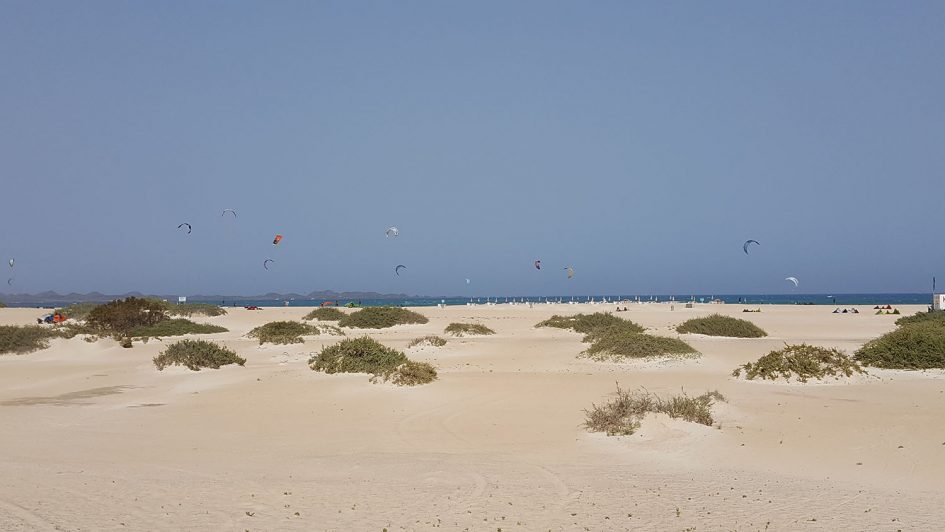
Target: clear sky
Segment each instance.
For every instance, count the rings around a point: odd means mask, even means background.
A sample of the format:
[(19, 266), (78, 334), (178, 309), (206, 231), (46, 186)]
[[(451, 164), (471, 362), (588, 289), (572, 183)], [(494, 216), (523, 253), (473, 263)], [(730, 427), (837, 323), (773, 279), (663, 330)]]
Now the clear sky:
[[(799, 277), (803, 293), (928, 291), (931, 275), (945, 276), (945, 2), (431, 2), (423, 2), (0, 2), (0, 255), (17, 259), (9, 292), (74, 291), (243, 294), (334, 289), (440, 295), (646, 293), (788, 293), (787, 275)], [(740, 246), (749, 237), (762, 242), (746, 257)], [(402, 230), (395, 240), (383, 236), (390, 224)], [(224, 207), (238, 210), (238, 220), (220, 216)], [(191, 236), (176, 230), (181, 221), (193, 224)], [(399, 278), (392, 274), (397, 263), (409, 267)], [(570, 282), (562, 269), (569, 264), (577, 272)], [(261, 267), (266, 257), (277, 261), (270, 272)], [(277, 232), (286, 237), (275, 249), (270, 242)]]

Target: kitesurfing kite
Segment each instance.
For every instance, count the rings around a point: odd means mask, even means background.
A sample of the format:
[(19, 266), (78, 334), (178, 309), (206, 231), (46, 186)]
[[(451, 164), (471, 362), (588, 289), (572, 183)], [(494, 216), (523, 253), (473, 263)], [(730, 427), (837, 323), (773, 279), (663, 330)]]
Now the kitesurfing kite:
[(402, 265), (397, 265), (395, 268), (395, 274), (399, 276), (400, 275), (399, 272), (401, 269), (406, 269), (406, 266)]
[(799, 282), (797, 278), (795, 277), (786, 277), (785, 280), (790, 282), (793, 283), (794, 287), (797, 288), (799, 284)]
[(181, 223), (178, 227), (178, 229), (181, 229), (185, 227), (186, 225), (187, 230), (187, 234), (191, 234), (192, 230), (191, 224), (187, 223)]
[(273, 245), (275, 245), (279, 244), (282, 239), (283, 238), (281, 234), (276, 234), (273, 240)]
[(534, 263), (534, 267), (539, 270), (541, 269), (541, 260), (535, 260)]
[(757, 245), (761, 244), (757, 241), (751, 239), (746, 241), (743, 245), (743, 250), (746, 255), (749, 254), (749, 246), (752, 242), (753, 243)]
[(396, 237), (399, 236), (399, 229), (396, 227), (392, 226), (388, 228), (387, 228), (385, 232), (385, 233), (388, 238), (392, 237)]
[(469, 285), (471, 281), (469, 278), (466, 278), (465, 281), (466, 284)]
[(567, 270), (567, 277), (568, 279), (572, 279), (574, 275), (574, 271), (573, 267), (569, 266), (563, 269)]
[(233, 218), (237, 217), (237, 214), (235, 210), (231, 209), (224, 209), (222, 212), (221, 216), (225, 216), (225, 214), (229, 212), (230, 213), (235, 217)]
[(14, 284), (13, 283), (13, 279), (14, 280), (13, 278), (8, 278), (7, 284), (10, 285)]
[(269, 270), (269, 268), (268, 264), (270, 263), (274, 263), (275, 261), (271, 259), (265, 259), (263, 263), (265, 269), (268, 270)]
[(15, 261), (16, 260), (11, 258), (8, 263), (10, 268), (14, 268)]

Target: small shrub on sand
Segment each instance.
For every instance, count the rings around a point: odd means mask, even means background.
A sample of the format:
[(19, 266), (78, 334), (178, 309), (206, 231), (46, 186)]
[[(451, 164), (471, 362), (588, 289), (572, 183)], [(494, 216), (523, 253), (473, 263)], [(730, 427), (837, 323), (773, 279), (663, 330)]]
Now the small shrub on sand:
[(584, 425), (587, 430), (594, 432), (603, 432), (609, 435), (631, 435), (638, 429), (643, 418), (649, 413), (664, 413), (675, 419), (679, 419), (711, 426), (714, 422), (711, 411), (712, 405), (717, 401), (725, 401), (724, 397), (718, 391), (708, 392), (696, 397), (691, 397), (684, 394), (664, 399), (643, 390), (632, 392), (622, 389), (618, 386), (615, 397), (610, 401), (601, 405), (593, 404), (591, 408), (585, 411), (587, 419)]
[(163, 302), (132, 297), (122, 300), (117, 300), (97, 306), (90, 311), (86, 319), (87, 325), (93, 329), (100, 331), (123, 335), (138, 327), (151, 326), (161, 321), (168, 319)]
[(583, 357), (598, 361), (623, 361), (627, 359), (643, 358), (657, 356), (680, 355), (693, 354), (697, 351), (685, 342), (676, 338), (671, 338), (645, 334), (628, 332), (619, 327), (596, 330), (587, 336), (593, 339), (590, 346), (582, 353)]
[(298, 322), (288, 321), (275, 321), (255, 328), (250, 331), (247, 336), (258, 339), (260, 345), (264, 343), (283, 344), (304, 343), (302, 336), (319, 334), (319, 328)]
[(338, 321), (345, 317), (345, 313), (337, 308), (331, 307), (321, 307), (313, 310), (304, 316), (303, 320), (309, 321), (313, 320), (326, 321)]
[(568, 316), (553, 315), (552, 317), (537, 324), (536, 327), (552, 327), (572, 330), (576, 332), (586, 334), (598, 328), (619, 326), (624, 328), (629, 331), (638, 332), (643, 332), (645, 328), (636, 324), (631, 321), (622, 319), (611, 314), (598, 312), (593, 314), (579, 314)]
[(426, 336), (413, 339), (412, 341), (408, 343), (407, 348), (418, 346), (424, 346), (441, 347), (446, 345), (447, 341), (439, 336), (431, 335)]
[(458, 337), (469, 335), (494, 335), (495, 331), (481, 324), (457, 323), (450, 323), (445, 329), (445, 333)]
[(945, 310), (939, 310), (941, 311), (925, 312), (921, 312), (913, 315), (900, 318), (896, 320), (896, 324), (900, 326), (912, 325), (919, 323), (935, 323), (945, 328)]
[(311, 369), (331, 374), (338, 373), (367, 373), (373, 375), (373, 379), (388, 380), (399, 385), (412, 385), (430, 382), (436, 378), (436, 370), (428, 364), (412, 362), (401, 352), (383, 345), (367, 336), (345, 340), (327, 347), (308, 361)]
[(229, 330), (218, 325), (196, 323), (186, 319), (179, 318), (177, 319), (169, 319), (161, 321), (153, 325), (137, 327), (131, 330), (127, 334), (128, 337), (139, 338), (156, 338), (172, 336), (179, 336), (189, 334), (210, 334), (215, 333), (226, 332)]
[(758, 338), (767, 336), (766, 332), (749, 321), (722, 315), (715, 314), (706, 317), (690, 319), (677, 327), (676, 331), (680, 333), (691, 333), (715, 336), (743, 338)]
[(2, 325), (0, 329), (0, 354), (6, 354), (10, 353), (23, 354), (47, 348), (51, 338), (65, 337), (69, 338), (73, 336), (67, 329), (51, 328), (37, 325), (25, 326), (10, 326)]
[(787, 345), (783, 349), (772, 351), (758, 359), (755, 363), (747, 363), (734, 370), (732, 375), (739, 378), (743, 371), (747, 380), (762, 379), (773, 380), (794, 378), (801, 382), (805, 382), (809, 379), (822, 379), (829, 376), (836, 378), (843, 376), (849, 377), (865, 372), (859, 362), (835, 348), (826, 348), (802, 344), (800, 345)]
[(344, 316), (339, 322), (339, 326), (353, 328), (376, 329), (386, 328), (404, 324), (424, 324), (428, 322), (427, 318), (421, 314), (403, 308), (393, 307), (368, 307)]
[(868, 342), (855, 353), (856, 360), (865, 365), (890, 369), (904, 369), (917, 370), (939, 368), (945, 368), (945, 327), (932, 320), (921, 323), (915, 323), (907, 325)]
[(152, 359), (158, 370), (162, 370), (166, 367), (173, 365), (182, 365), (194, 371), (198, 371), (202, 368), (218, 369), (224, 365), (232, 364), (245, 365), (246, 359), (237, 355), (234, 351), (211, 342), (200, 340), (188, 340), (179, 341), (167, 347), (165, 351)]
[(0, 309), (8, 307), (7, 306), (7, 305), (1, 301), (0, 302)]
[(83, 321), (87, 319), (90, 312), (97, 307), (101, 305), (101, 303), (93, 302), (84, 302), (82, 303), (77, 303), (61, 308), (56, 309), (55, 311), (71, 319)]
[(195, 315), (200, 316), (214, 317), (228, 314), (226, 309), (216, 305), (207, 303), (185, 303), (174, 305), (166, 305), (167, 313), (171, 316), (179, 316), (190, 317)]

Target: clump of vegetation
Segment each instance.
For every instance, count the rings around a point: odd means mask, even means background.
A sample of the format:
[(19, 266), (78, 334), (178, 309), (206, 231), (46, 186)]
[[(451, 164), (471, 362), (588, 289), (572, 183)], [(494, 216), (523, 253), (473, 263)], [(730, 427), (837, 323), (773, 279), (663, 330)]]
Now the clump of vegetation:
[(631, 435), (638, 429), (644, 417), (649, 413), (664, 413), (673, 418), (710, 426), (714, 423), (711, 410), (712, 405), (718, 401), (724, 402), (725, 398), (717, 391), (708, 392), (696, 397), (691, 397), (684, 394), (664, 399), (643, 390), (633, 392), (622, 389), (618, 385), (616, 395), (610, 402), (600, 405), (593, 404), (591, 408), (585, 411), (587, 419), (584, 425), (587, 430), (594, 432), (603, 432), (609, 435)]
[(373, 375), (372, 380), (379, 379), (392, 382), (399, 385), (413, 385), (431, 382), (437, 377), (435, 369), (430, 364), (411, 361), (401, 352), (383, 345), (369, 337), (365, 336), (359, 338), (347, 339), (326, 348), (309, 360), (310, 369), (330, 374), (339, 373), (367, 373)]
[(186, 319), (179, 318), (163, 320), (153, 325), (137, 327), (127, 332), (127, 337), (140, 338), (179, 336), (189, 334), (210, 334), (215, 333), (226, 332), (229, 330), (218, 325), (196, 323)]
[(579, 314), (568, 316), (553, 315), (552, 317), (537, 324), (536, 327), (552, 327), (556, 328), (569, 329), (579, 333), (587, 334), (596, 329), (608, 327), (621, 327), (628, 331), (642, 333), (645, 328), (631, 321), (622, 319), (611, 314), (598, 312), (591, 314)]
[(10, 353), (23, 354), (47, 348), (49, 344), (49, 340), (53, 338), (70, 338), (75, 335), (65, 328), (53, 328), (36, 325), (26, 326), (12, 326), (2, 325), (0, 329), (0, 354), (6, 354)]
[(896, 324), (900, 326), (912, 325), (919, 323), (933, 323), (945, 327), (945, 310), (939, 310), (931, 312), (921, 312), (911, 316), (906, 316), (896, 320)]
[(494, 335), (495, 331), (481, 324), (457, 323), (450, 323), (445, 329), (445, 333), (458, 337), (469, 335)]
[(682, 340), (645, 334), (645, 328), (631, 321), (620, 318), (607, 313), (596, 313), (568, 316), (553, 315), (550, 319), (537, 323), (536, 327), (553, 327), (573, 330), (584, 334), (583, 342), (591, 344), (581, 355), (599, 361), (619, 361), (631, 358), (643, 358), (653, 356), (680, 355), (696, 353), (694, 349)]
[(734, 370), (732, 375), (739, 378), (743, 371), (747, 380), (761, 379), (774, 380), (782, 378), (788, 380), (795, 378), (804, 384), (809, 379), (822, 379), (829, 376), (836, 378), (843, 376), (848, 377), (865, 372), (859, 362), (837, 349), (800, 344), (802, 345), (787, 345), (783, 349), (772, 351), (758, 359), (755, 363), (747, 363)]
[(337, 326), (325, 324), (315, 324), (317, 325), (312, 325), (312, 327), (322, 333), (332, 336), (346, 336), (345, 332)]
[(339, 326), (353, 328), (376, 329), (386, 328), (404, 324), (424, 324), (428, 322), (427, 318), (421, 314), (403, 308), (393, 307), (368, 307), (346, 315), (339, 322)]
[(117, 300), (97, 306), (90, 311), (86, 319), (87, 325), (94, 330), (127, 336), (130, 331), (136, 328), (152, 326), (168, 318), (165, 312), (165, 305), (161, 302), (140, 298), (130, 297), (123, 300)]
[(337, 308), (331, 307), (321, 307), (313, 310), (303, 317), (303, 319), (308, 321), (312, 320), (327, 321), (338, 321), (345, 317), (345, 313)]
[(246, 359), (237, 355), (234, 351), (211, 342), (200, 340), (182, 340), (171, 345), (162, 353), (154, 358), (153, 361), (158, 370), (162, 370), (166, 367), (173, 365), (182, 365), (194, 371), (198, 371), (202, 368), (218, 369), (224, 365), (232, 364), (245, 365)]
[(288, 321), (274, 321), (252, 329), (248, 334), (249, 337), (258, 339), (260, 345), (264, 343), (283, 344), (304, 343), (302, 336), (319, 334), (319, 328), (298, 322)]
[(856, 360), (863, 364), (880, 368), (920, 370), (938, 368), (945, 368), (945, 327), (933, 318), (917, 322), (912, 322), (867, 343), (854, 353)]
[(206, 303), (185, 303), (174, 305), (164, 305), (169, 316), (178, 316), (191, 317), (196, 315), (200, 316), (215, 317), (227, 314), (227, 310), (217, 305)]
[(680, 355), (695, 354), (696, 350), (680, 339), (637, 333), (631, 333), (619, 328), (606, 328), (595, 331), (588, 335), (593, 338), (590, 346), (582, 353), (583, 357), (598, 361), (613, 361), (618, 362), (628, 359), (643, 358), (655, 356)]
[(6, 308), (7, 305), (1, 301), (0, 302), (0, 308)]
[(87, 319), (91, 311), (97, 307), (101, 306), (101, 303), (93, 302), (85, 302), (81, 303), (77, 303), (61, 308), (56, 309), (55, 312), (64, 315), (68, 318), (82, 321)]
[(407, 344), (407, 348), (418, 346), (424, 346), (441, 347), (446, 345), (447, 341), (439, 336), (429, 335), (413, 339), (413, 340)]
[(706, 317), (690, 319), (677, 327), (676, 331), (680, 333), (691, 333), (715, 336), (743, 338), (758, 338), (767, 336), (766, 332), (751, 322), (746, 320), (725, 316), (718, 314), (714, 314)]

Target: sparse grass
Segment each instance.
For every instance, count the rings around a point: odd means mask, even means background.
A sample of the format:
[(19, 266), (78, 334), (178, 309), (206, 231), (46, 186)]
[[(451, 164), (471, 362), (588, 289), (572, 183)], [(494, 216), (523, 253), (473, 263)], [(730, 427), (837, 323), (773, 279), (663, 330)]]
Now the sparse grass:
[(628, 332), (619, 328), (598, 329), (587, 336), (594, 338), (592, 344), (582, 353), (583, 357), (598, 361), (620, 361), (657, 356), (684, 355), (696, 353), (695, 349), (685, 342), (676, 338), (671, 338), (645, 334)]
[(260, 345), (264, 343), (283, 344), (304, 343), (302, 336), (309, 335), (318, 335), (320, 331), (319, 328), (298, 322), (288, 321), (274, 321), (252, 329), (248, 334), (249, 337), (258, 339)]
[(631, 321), (622, 319), (611, 314), (598, 312), (591, 314), (579, 314), (568, 316), (553, 315), (552, 317), (537, 324), (536, 327), (552, 327), (556, 328), (569, 329), (579, 333), (587, 334), (598, 328), (619, 326), (628, 331), (642, 333), (645, 328)]
[(441, 347), (446, 345), (447, 341), (439, 336), (431, 335), (426, 336), (413, 339), (412, 341), (408, 343), (407, 348), (418, 346), (424, 346)]
[(346, 315), (339, 322), (339, 326), (353, 328), (376, 329), (386, 328), (404, 324), (424, 324), (428, 322), (427, 318), (421, 314), (403, 308), (393, 307), (368, 307)]
[(345, 313), (337, 308), (331, 307), (321, 307), (313, 310), (303, 317), (302, 319), (308, 321), (312, 320), (327, 321), (338, 321), (345, 317)]
[(715, 336), (741, 338), (758, 338), (767, 336), (766, 332), (751, 322), (746, 320), (725, 316), (718, 314), (714, 314), (706, 317), (690, 319), (677, 327), (676, 331), (680, 333), (691, 333)]
[(127, 333), (127, 337), (140, 338), (154, 338), (174, 336), (179, 336), (189, 334), (210, 334), (215, 333), (226, 332), (229, 330), (218, 325), (196, 323), (186, 319), (178, 318), (163, 320), (153, 325), (137, 327)]
[(772, 351), (758, 359), (755, 363), (747, 363), (733, 371), (733, 377), (740, 377), (743, 371), (747, 380), (761, 379), (774, 380), (782, 378), (788, 380), (794, 378), (803, 383), (810, 379), (822, 379), (829, 376), (836, 378), (843, 376), (849, 377), (865, 372), (859, 362), (837, 349), (800, 344), (802, 345), (787, 345), (783, 349)]
[(437, 376), (434, 368), (429, 364), (410, 361), (403, 353), (383, 345), (367, 336), (344, 340), (334, 345), (326, 347), (309, 361), (311, 369), (331, 374), (338, 373), (367, 373), (373, 376), (372, 380), (386, 380), (398, 385), (413, 385), (431, 382)]
[(49, 340), (53, 338), (70, 338), (75, 335), (67, 329), (46, 327), (37, 325), (23, 326), (12, 326), (2, 325), (0, 329), (0, 354), (23, 354), (47, 348), (49, 344)]
[(162, 353), (152, 360), (159, 371), (171, 365), (182, 365), (194, 371), (198, 371), (202, 368), (219, 369), (222, 365), (235, 364), (242, 366), (247, 362), (245, 358), (239, 356), (232, 350), (207, 341), (186, 339), (172, 344)]
[(165, 304), (169, 316), (178, 316), (191, 317), (196, 315), (201, 316), (213, 317), (227, 315), (227, 310), (217, 305), (206, 303), (186, 303), (182, 304)]
[(708, 392), (696, 397), (691, 397), (684, 394), (662, 399), (655, 395), (642, 390), (632, 392), (622, 389), (618, 385), (615, 397), (610, 401), (601, 405), (594, 404), (591, 408), (585, 411), (587, 418), (584, 425), (587, 430), (594, 432), (603, 432), (609, 435), (631, 435), (638, 429), (644, 417), (649, 413), (664, 413), (675, 419), (681, 419), (710, 426), (714, 423), (711, 411), (712, 404), (719, 401), (724, 402), (726, 398), (716, 391)]
[(856, 360), (865, 365), (890, 369), (903, 369), (918, 370), (940, 368), (945, 368), (945, 328), (935, 318), (921, 322), (908, 324), (867, 343), (855, 353)]
[(926, 312), (921, 312), (913, 315), (900, 318), (896, 320), (896, 324), (900, 326), (912, 325), (919, 323), (935, 323), (945, 328), (945, 311), (939, 310), (940, 311)]
[(325, 324), (312, 324), (311, 327), (318, 330), (321, 333), (331, 336), (346, 336), (345, 332), (337, 326)]
[(87, 319), (90, 312), (97, 307), (101, 305), (101, 303), (93, 302), (85, 302), (83, 303), (77, 303), (61, 308), (54, 310), (57, 312), (71, 319), (83, 321)]
[(457, 323), (450, 323), (445, 329), (445, 333), (458, 337), (469, 335), (494, 335), (495, 331), (481, 324)]

